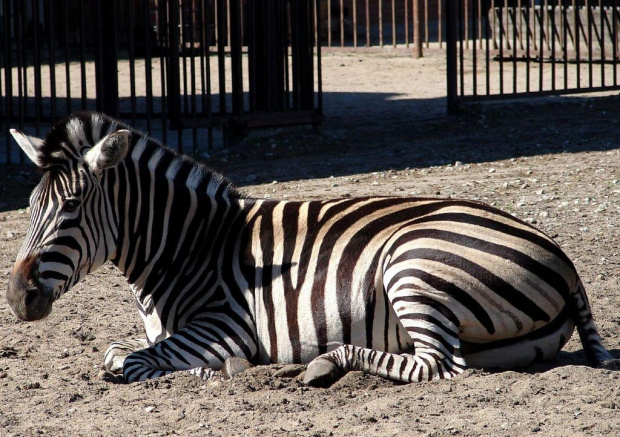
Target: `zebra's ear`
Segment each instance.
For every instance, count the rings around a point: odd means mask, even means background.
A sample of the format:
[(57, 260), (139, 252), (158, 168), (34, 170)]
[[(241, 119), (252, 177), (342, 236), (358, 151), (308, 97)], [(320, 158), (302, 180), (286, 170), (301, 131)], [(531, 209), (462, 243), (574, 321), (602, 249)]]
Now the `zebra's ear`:
[(11, 129), (10, 132), (13, 137), (17, 143), (23, 151), (28, 157), (37, 167), (42, 168), (43, 166), (43, 156), (40, 150), (44, 143), (43, 139), (28, 136), (21, 132), (15, 129)]
[(108, 135), (101, 140), (85, 154), (85, 159), (92, 171), (97, 173), (107, 168), (115, 166), (123, 160), (127, 153), (129, 146), (129, 138), (130, 134), (129, 130), (121, 129)]

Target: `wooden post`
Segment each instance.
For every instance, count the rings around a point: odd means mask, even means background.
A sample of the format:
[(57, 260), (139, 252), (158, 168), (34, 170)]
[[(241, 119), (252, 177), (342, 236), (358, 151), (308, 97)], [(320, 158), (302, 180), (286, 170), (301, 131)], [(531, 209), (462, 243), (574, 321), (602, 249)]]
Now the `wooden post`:
[(419, 58), (423, 57), (422, 44), (421, 21), (421, 14), (422, 10), (420, 3), (423, 0), (413, 0), (413, 21), (414, 43), (414, 57)]

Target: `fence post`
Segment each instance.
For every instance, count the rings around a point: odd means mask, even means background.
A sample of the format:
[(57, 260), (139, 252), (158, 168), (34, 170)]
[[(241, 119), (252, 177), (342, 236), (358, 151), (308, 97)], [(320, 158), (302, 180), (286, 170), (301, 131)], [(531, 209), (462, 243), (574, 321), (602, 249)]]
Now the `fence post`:
[(458, 24), (459, 2), (462, 0), (446, 0), (446, 48), (447, 70), (447, 95), (448, 113), (455, 113), (458, 109), (458, 99), (457, 76), (458, 72), (457, 65), (457, 52)]
[(281, 111), (285, 109), (286, 98), (285, 93), (285, 66), (286, 44), (283, 28), (284, 23), (279, 13), (283, 5), (283, 0), (271, 1), (264, 1), (254, 0), (248, 2), (249, 38), (248, 49), (249, 65), (250, 63), (249, 80), (250, 110), (254, 112), (262, 111), (267, 112)]
[(423, 57), (422, 40), (422, 26), (420, 2), (423, 0), (414, 0), (413, 5), (413, 20), (414, 54), (414, 58), (419, 58)]
[(314, 79), (313, 56), (313, 44), (311, 38), (313, 25), (312, 2), (292, 2), (290, 6), (291, 20), (290, 19), (291, 39), (292, 65), (293, 87), (293, 109), (314, 109)]
[(114, 117), (118, 117), (119, 111), (118, 88), (118, 70), (116, 19), (116, 0), (106, 2), (98, 2), (101, 24), (99, 36), (99, 54), (96, 59), (96, 82), (97, 104), (98, 109), (105, 113)]

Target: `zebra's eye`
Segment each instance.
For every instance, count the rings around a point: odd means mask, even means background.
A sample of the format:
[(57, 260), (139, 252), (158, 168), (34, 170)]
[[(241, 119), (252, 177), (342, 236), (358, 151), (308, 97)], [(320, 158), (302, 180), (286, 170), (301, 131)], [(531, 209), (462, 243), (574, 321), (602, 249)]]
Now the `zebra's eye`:
[(69, 199), (64, 202), (62, 207), (62, 211), (67, 213), (71, 213), (76, 211), (80, 205), (80, 201), (77, 199)]

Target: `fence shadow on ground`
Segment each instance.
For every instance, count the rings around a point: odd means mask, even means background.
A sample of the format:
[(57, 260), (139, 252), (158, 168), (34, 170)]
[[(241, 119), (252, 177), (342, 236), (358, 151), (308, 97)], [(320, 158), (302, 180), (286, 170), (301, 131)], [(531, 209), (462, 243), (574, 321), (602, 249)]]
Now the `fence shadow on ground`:
[(620, 109), (620, 98), (614, 96), (593, 98), (557, 97), (528, 101), (520, 100), (499, 104), (482, 104), (466, 107), (457, 115), (446, 115), (444, 98), (398, 100), (399, 96), (388, 94), (343, 94), (325, 93), (325, 120), (317, 147), (299, 147), (298, 153), (290, 150), (300, 143), (314, 141), (306, 135), (295, 141), (295, 134), (282, 134), (262, 141), (270, 147), (261, 156), (259, 151), (252, 155), (247, 144), (234, 149), (235, 160), (220, 168), (235, 181), (242, 181), (248, 172), (257, 173), (251, 167), (260, 168), (260, 173), (251, 183), (346, 176), (369, 172), (450, 165), (458, 161), (465, 163), (490, 162), (518, 157), (609, 150), (617, 148), (620, 144), (617, 134), (620, 121), (616, 115)]
[[(324, 97), (325, 121), (320, 129), (302, 128), (272, 129), (252, 132), (240, 145), (211, 152), (207, 164), (222, 172), (238, 185), (266, 182), (346, 176), (369, 172), (450, 165), (456, 162), (469, 163), (491, 162), (515, 157), (611, 150), (618, 147), (620, 98), (616, 96), (590, 98), (570, 97), (553, 97), (529, 101), (519, 101), (469, 106), (456, 115), (446, 115), (444, 98), (414, 99), (391, 93), (326, 93)], [(176, 148), (177, 131), (168, 131), (168, 147)], [(23, 203), (16, 204), (0, 201), (0, 210), (27, 206)], [(153, 136), (161, 140), (160, 132), (154, 131)], [(207, 149), (201, 146), (199, 157)], [(13, 144), (14, 158), (18, 148)], [(0, 186), (10, 182), (0, 180)], [(0, 138), (2, 145), (6, 138)]]

